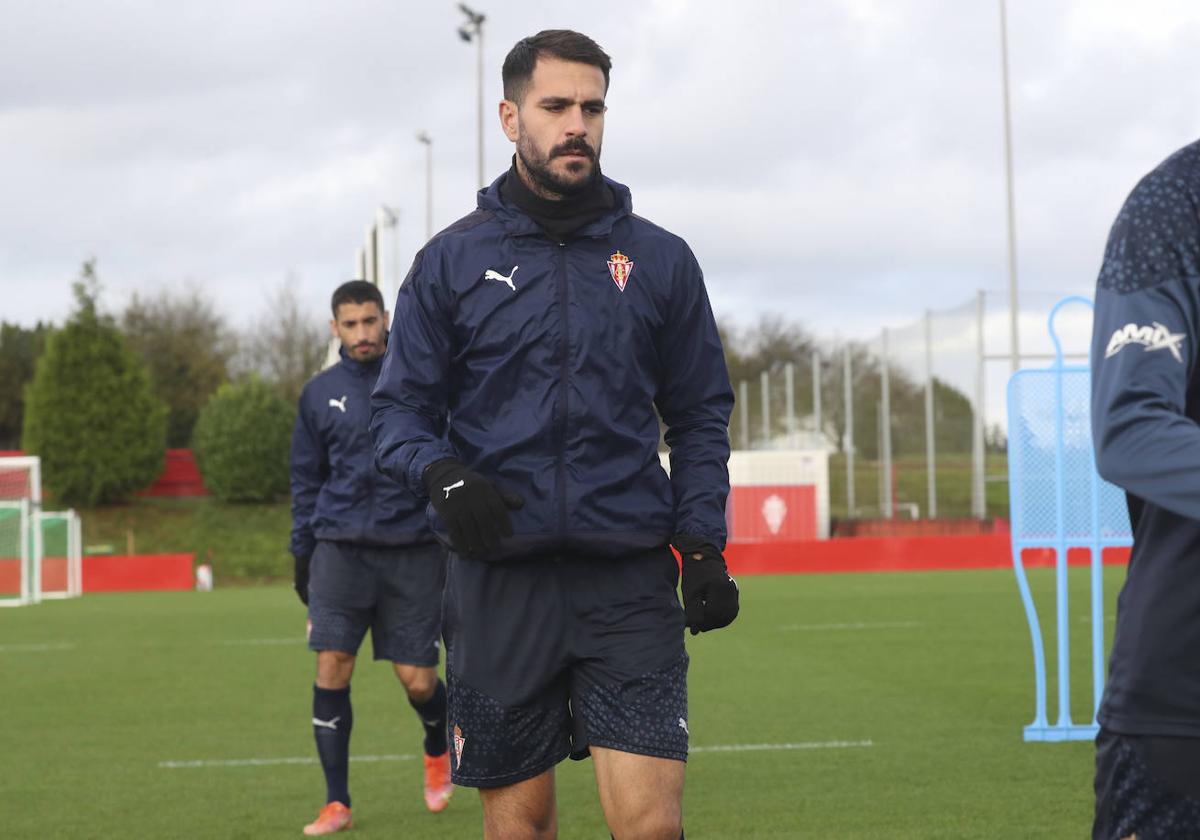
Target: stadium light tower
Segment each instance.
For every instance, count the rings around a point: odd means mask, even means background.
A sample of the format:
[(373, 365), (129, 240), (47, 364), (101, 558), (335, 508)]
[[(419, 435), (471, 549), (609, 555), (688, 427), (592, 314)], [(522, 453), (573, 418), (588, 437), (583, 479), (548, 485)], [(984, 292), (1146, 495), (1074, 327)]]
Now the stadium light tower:
[(416, 134), (416, 139), (425, 146), (426, 180), (426, 206), (425, 210), (426, 222), (426, 242), (432, 237), (433, 194), (432, 185), (432, 150), (433, 140), (426, 131), (421, 131)]
[(477, 100), (478, 116), (477, 131), (478, 179), (480, 188), (486, 187), (484, 163), (484, 109), (483, 94), (484, 76), (483, 56), (484, 52), (483, 33), (484, 14), (474, 11), (464, 3), (460, 3), (459, 8), (467, 18), (467, 22), (458, 28), (457, 32), (464, 42), (470, 43), (474, 40), (477, 45)]

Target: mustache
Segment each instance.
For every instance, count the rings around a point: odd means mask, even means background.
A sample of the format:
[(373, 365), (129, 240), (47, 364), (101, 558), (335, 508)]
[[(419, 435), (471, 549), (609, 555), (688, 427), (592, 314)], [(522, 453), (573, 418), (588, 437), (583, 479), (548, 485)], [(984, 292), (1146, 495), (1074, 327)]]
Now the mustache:
[(550, 156), (552, 158), (568, 154), (582, 154), (595, 161), (595, 152), (582, 137), (577, 139), (569, 140), (551, 149)]

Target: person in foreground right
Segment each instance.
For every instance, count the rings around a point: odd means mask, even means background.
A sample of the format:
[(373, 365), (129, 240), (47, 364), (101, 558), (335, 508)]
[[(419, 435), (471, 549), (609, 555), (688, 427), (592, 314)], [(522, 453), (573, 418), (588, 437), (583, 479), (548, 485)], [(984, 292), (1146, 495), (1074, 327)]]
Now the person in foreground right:
[(1200, 558), (1200, 381), (1197, 377), (1197, 345), (1200, 327), (1200, 141), (1178, 150), (1140, 181), (1127, 200), (1111, 230), (1097, 284), (1092, 346), (1092, 418), (1097, 468), (1104, 478), (1125, 490), (1134, 539), (1126, 581), (1119, 596), (1109, 676), (1100, 707), (1096, 754), (1094, 840), (1200, 837), (1200, 573), (1195, 564)]

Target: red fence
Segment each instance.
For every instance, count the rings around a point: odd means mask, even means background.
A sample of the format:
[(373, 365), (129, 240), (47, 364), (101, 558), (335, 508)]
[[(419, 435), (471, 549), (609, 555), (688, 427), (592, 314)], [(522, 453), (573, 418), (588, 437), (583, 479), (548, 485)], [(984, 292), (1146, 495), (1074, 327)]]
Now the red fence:
[[(977, 536), (866, 537), (825, 540), (784, 541), (729, 544), (725, 553), (732, 575), (923, 571), (1012, 568), (1011, 542), (1007, 533)], [(1048, 549), (1031, 549), (1022, 553), (1026, 567), (1048, 567), (1054, 564), (1054, 553)], [(1107, 565), (1128, 563), (1128, 548), (1104, 550), (1103, 562)], [(1068, 551), (1068, 565), (1086, 565), (1090, 559), (1090, 554), (1085, 548)]]
[[(193, 569), (194, 555), (190, 553), (178, 554), (114, 555), (85, 555), (82, 559), (82, 580), (84, 593), (101, 592), (172, 591), (190, 590), (194, 584)], [(44, 591), (62, 591), (66, 589), (66, 558), (47, 558), (43, 561), (42, 582)], [(20, 591), (19, 559), (0, 559), (0, 594), (15, 595)]]

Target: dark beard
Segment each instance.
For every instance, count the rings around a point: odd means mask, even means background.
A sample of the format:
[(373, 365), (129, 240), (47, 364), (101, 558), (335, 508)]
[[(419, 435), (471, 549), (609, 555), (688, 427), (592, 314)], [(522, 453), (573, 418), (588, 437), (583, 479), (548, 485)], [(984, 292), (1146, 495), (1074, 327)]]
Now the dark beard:
[[(583, 140), (574, 143), (569, 142), (553, 148), (546, 158), (531, 159), (521, 143), (517, 144), (516, 152), (523, 164), (527, 173), (536, 186), (549, 193), (564, 198), (576, 196), (593, 189), (600, 176), (598, 154), (594, 154)], [(569, 151), (577, 151), (585, 153), (592, 162), (591, 172), (588, 177), (578, 181), (568, 181), (555, 174), (549, 167), (549, 162), (556, 156)]]

